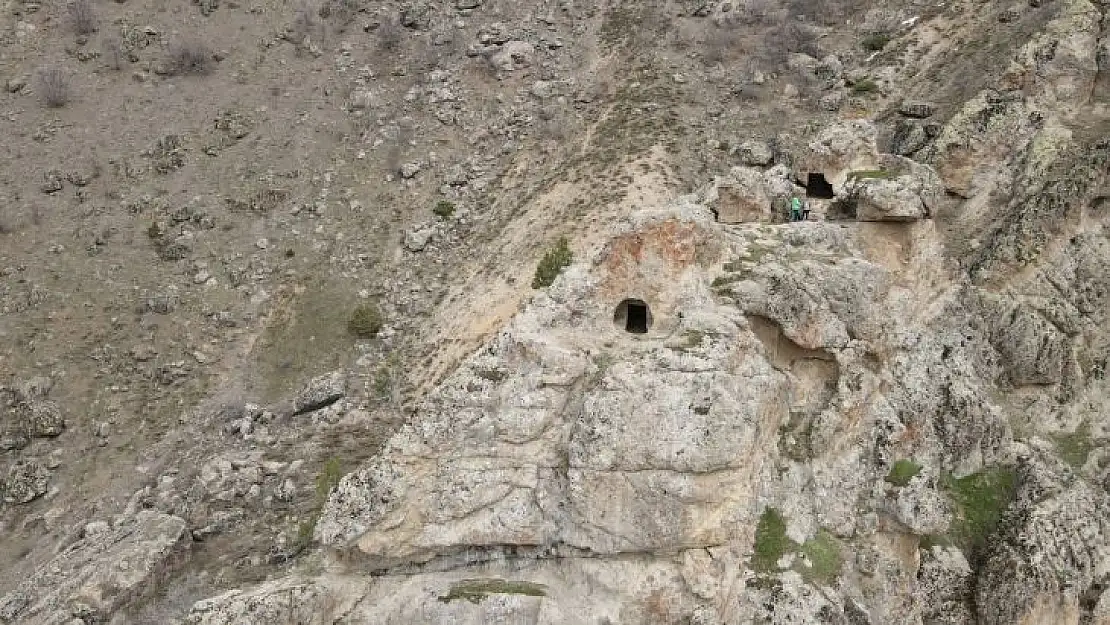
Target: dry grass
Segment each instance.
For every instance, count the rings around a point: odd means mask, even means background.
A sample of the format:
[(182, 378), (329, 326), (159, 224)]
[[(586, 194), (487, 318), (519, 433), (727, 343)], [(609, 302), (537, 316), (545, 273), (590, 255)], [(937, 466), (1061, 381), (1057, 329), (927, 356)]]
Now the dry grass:
[(118, 37), (110, 36), (104, 39), (102, 43), (102, 57), (109, 68), (115, 71), (120, 71), (124, 66), (128, 60), (127, 55), (122, 46), (122, 42)]
[(213, 64), (212, 52), (206, 44), (194, 39), (183, 39), (170, 46), (169, 53), (170, 70), (175, 74), (184, 74), (203, 75), (211, 72)]
[(40, 69), (37, 80), (40, 97), (45, 105), (51, 108), (58, 108), (63, 107), (69, 103), (71, 96), (69, 78), (66, 72), (59, 67), (53, 66)]
[(403, 28), (398, 20), (392, 16), (384, 17), (375, 32), (379, 50), (383, 52), (394, 52), (399, 48), (402, 41), (403, 32)]
[(67, 6), (67, 11), (70, 24), (74, 31), (78, 35), (90, 35), (98, 30), (97, 20), (95, 11), (90, 0), (71, 0)]

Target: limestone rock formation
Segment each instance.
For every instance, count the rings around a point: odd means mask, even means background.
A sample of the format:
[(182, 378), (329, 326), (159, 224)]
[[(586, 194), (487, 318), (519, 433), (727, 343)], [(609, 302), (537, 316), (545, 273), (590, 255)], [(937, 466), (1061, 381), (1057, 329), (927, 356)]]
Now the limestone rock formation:
[(175, 564), (175, 559), (183, 556), (185, 546), (189, 539), (182, 519), (168, 515), (143, 510), (109, 528), (87, 530), (71, 544), (60, 549), (58, 555), (13, 591), (0, 598), (0, 622), (40, 625), (105, 622), (117, 613), (119, 608), (154, 589), (153, 581)]

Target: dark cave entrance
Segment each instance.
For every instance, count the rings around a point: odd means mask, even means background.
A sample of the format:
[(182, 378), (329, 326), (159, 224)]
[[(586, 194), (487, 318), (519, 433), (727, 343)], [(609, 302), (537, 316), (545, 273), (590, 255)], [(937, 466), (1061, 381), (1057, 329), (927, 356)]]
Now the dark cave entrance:
[(649, 307), (643, 300), (635, 299), (624, 299), (617, 307), (614, 313), (614, 324), (627, 332), (635, 334), (645, 334), (650, 330), (653, 320)]
[(809, 173), (807, 178), (806, 189), (806, 197), (811, 198), (830, 199), (835, 197), (833, 188), (822, 173)]

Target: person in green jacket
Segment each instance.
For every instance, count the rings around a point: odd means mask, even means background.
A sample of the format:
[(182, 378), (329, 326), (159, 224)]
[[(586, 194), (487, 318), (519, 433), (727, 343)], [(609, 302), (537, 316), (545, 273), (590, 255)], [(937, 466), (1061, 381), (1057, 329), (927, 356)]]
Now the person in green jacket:
[(797, 196), (793, 196), (790, 201), (791, 215), (791, 222), (802, 220), (803, 205), (801, 200)]

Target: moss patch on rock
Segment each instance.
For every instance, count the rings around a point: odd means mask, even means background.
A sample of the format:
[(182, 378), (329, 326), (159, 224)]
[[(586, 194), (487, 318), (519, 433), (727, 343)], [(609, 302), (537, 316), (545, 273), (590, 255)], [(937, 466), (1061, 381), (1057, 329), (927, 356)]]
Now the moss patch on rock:
[(505, 580), (497, 578), (483, 578), (479, 579), (467, 579), (456, 583), (451, 587), (446, 595), (438, 597), (439, 601), (446, 603), (459, 599), (465, 600), (477, 604), (491, 594), (508, 594), (541, 597), (546, 596), (546, 587), (540, 584), (524, 581)]

